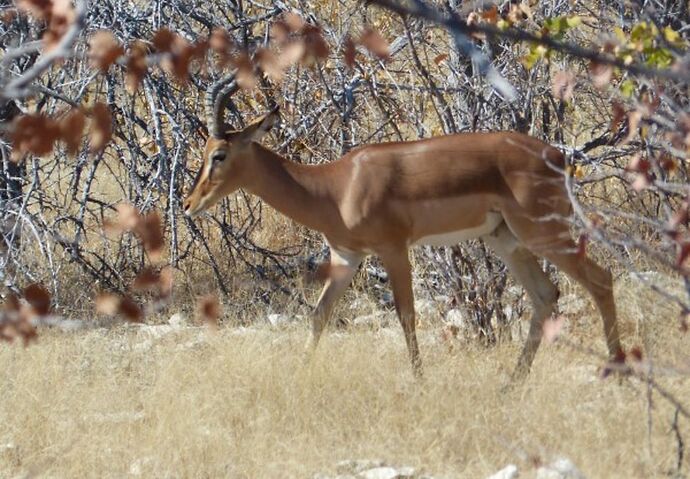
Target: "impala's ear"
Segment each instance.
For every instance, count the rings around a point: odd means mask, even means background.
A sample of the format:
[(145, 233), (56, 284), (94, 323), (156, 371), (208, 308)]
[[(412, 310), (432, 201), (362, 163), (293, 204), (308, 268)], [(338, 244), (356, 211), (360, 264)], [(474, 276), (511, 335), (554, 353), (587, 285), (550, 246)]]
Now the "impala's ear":
[(274, 125), (278, 124), (280, 120), (279, 107), (275, 106), (271, 111), (242, 130), (237, 132), (228, 132), (228, 141), (242, 141), (247, 143), (260, 140)]

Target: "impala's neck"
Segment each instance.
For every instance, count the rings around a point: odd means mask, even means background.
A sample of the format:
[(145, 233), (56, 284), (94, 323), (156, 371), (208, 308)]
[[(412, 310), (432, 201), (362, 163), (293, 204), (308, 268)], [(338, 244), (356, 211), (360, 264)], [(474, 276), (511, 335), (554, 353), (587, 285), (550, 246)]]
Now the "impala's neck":
[[(250, 162), (252, 170), (249, 175), (252, 179), (251, 183), (244, 186), (245, 190), (256, 195), (281, 213), (310, 228), (323, 232), (327, 230), (334, 217), (334, 213), (324, 206), (333, 204), (328, 191), (323, 183), (314, 182), (314, 170), (319, 167), (298, 164), (290, 161), (257, 143), (253, 143), (254, 155)], [(314, 207), (319, 204), (319, 208)]]

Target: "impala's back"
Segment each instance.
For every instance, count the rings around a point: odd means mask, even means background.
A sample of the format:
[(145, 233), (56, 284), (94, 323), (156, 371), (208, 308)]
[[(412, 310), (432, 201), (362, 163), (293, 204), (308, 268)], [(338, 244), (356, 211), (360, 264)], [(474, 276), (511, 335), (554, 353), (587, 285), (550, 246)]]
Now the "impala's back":
[(568, 206), (559, 169), (563, 168), (564, 160), (561, 151), (522, 133), (496, 133), (466, 133), (410, 142), (400, 142), (366, 146), (354, 151), (341, 160), (349, 166), (349, 180), (340, 197), (340, 209), (346, 226), (352, 230), (366, 232), (386, 230), (407, 238), (408, 243), (443, 245), (477, 237), (490, 233), (501, 221), (500, 210), (519, 207), (536, 216), (550, 202), (557, 202), (567, 210)]

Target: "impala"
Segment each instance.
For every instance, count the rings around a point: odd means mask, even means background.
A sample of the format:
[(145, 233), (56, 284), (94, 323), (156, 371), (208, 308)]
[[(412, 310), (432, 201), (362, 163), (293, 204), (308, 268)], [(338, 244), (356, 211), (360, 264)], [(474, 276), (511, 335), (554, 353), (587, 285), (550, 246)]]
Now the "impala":
[(555, 312), (559, 292), (537, 260), (541, 255), (582, 285), (592, 296), (602, 316), (608, 351), (613, 358), (620, 352), (611, 274), (578, 251), (563, 220), (572, 210), (563, 182), (564, 155), (557, 149), (533, 137), (513, 132), (455, 134), (408, 142), (396, 142), (363, 146), (326, 165), (305, 165), (292, 162), (261, 145), (258, 141), (280, 120), (277, 108), (240, 131), (233, 131), (226, 126), (223, 113), (229, 99), (238, 87), (232, 75), (219, 80), (206, 94), (209, 132), (201, 168), (183, 206), (187, 215), (196, 216), (239, 188), (258, 196), (281, 213), (306, 226), (322, 233), (330, 248), (330, 269), (312, 318), (312, 345), (316, 346), (337, 300), (343, 295), (365, 255), (378, 254), (389, 275), (398, 317), (402, 327), (414, 372), (421, 373), (421, 363), (415, 328), (415, 315), (408, 249), (415, 245), (453, 245), (466, 239), (481, 238), (490, 246), (529, 295), (533, 310), (528, 336), (513, 377), (527, 375), (541, 340), (544, 321)]

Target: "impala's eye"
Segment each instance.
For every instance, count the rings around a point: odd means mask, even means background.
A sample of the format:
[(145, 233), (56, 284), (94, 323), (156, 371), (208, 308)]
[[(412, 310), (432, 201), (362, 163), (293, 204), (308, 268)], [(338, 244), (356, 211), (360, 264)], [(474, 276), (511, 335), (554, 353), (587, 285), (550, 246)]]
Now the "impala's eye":
[(222, 150), (217, 150), (212, 154), (211, 159), (214, 164), (218, 162), (223, 161), (226, 157), (226, 152)]

